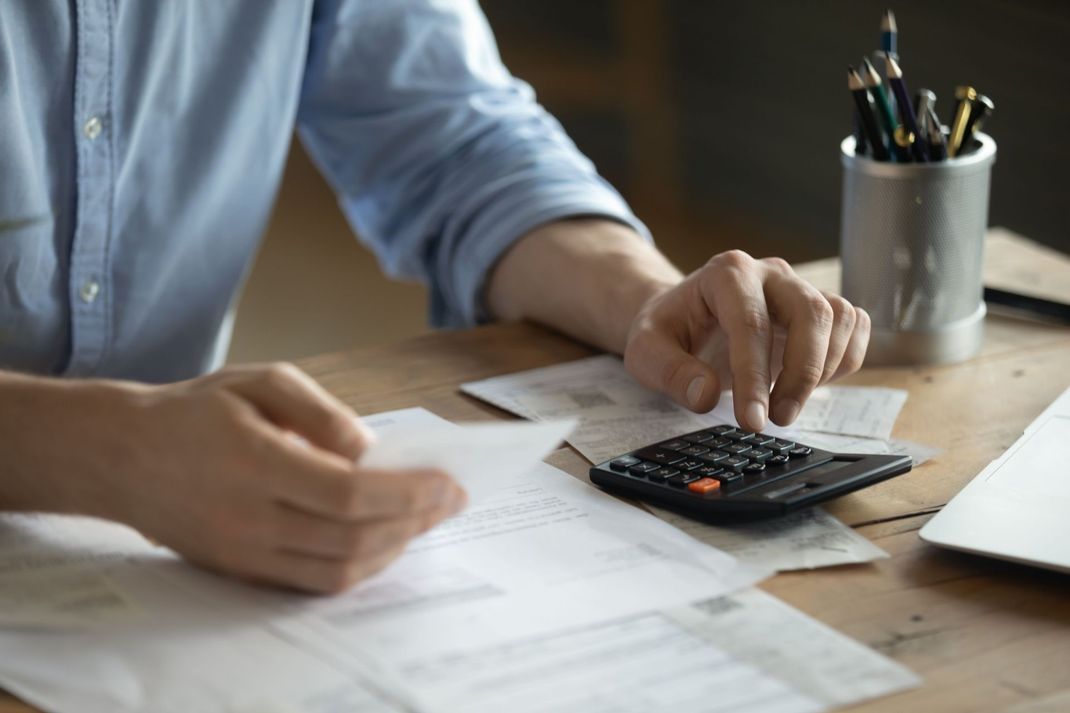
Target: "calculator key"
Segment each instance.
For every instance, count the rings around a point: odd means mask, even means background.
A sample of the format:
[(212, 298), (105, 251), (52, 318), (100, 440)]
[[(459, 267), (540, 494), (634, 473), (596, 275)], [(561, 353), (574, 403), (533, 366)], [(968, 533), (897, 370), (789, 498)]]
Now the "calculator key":
[(644, 462), (630, 467), (628, 471), (630, 474), (641, 477), (650, 472), (658, 470), (661, 466), (659, 464)]
[(733, 432), (724, 434), (726, 437), (731, 439), (735, 441), (744, 441), (749, 438), (755, 435), (753, 432), (742, 431), (738, 431), (734, 430)]
[(677, 463), (672, 466), (684, 472), (689, 472), (707, 465), (703, 461), (693, 458)]
[(643, 460), (650, 461), (664, 465), (672, 465), (685, 459), (685, 456), (675, 451), (654, 447), (648, 447), (634, 453), (635, 456)]
[(734, 443), (727, 446), (720, 450), (731, 455), (738, 455), (750, 449), (750, 446), (744, 443)]
[(704, 445), (712, 449), (721, 449), (725, 447), (734, 443), (730, 438), (721, 437)]
[(714, 493), (720, 490), (721, 486), (720, 482), (712, 478), (702, 478), (691, 483), (687, 486), (690, 491), (699, 494), (705, 494)]
[(677, 439), (658, 444), (657, 448), (675, 451), (679, 451), (692, 445), (683, 439)]
[(674, 476), (680, 474), (680, 471), (671, 467), (663, 467), (655, 471), (649, 472), (646, 476), (652, 481), (659, 482), (663, 482), (669, 478)]
[(704, 431), (685, 436), (685, 439), (691, 443), (701, 445), (706, 444), (710, 441), (716, 440), (719, 436), (713, 433)]
[(796, 444), (790, 441), (779, 439), (775, 439), (770, 443), (765, 444), (765, 447), (769, 448), (779, 454), (786, 454), (791, 448), (795, 447)]
[(755, 433), (744, 441), (752, 446), (763, 446), (775, 440), (773, 437), (758, 433)]
[(622, 472), (628, 470), (631, 466), (639, 464), (641, 460), (633, 456), (622, 456), (615, 459), (610, 462), (610, 468), (613, 470)]
[(766, 467), (764, 463), (758, 462), (751, 462), (743, 468), (743, 472), (749, 474), (758, 473), (764, 471)]
[(726, 436), (732, 433), (736, 432), (736, 428), (732, 426), (728, 425), (721, 425), (709, 429), (709, 432), (722, 436)]
[(725, 468), (738, 471), (750, 463), (747, 459), (739, 456), (732, 456), (722, 461), (720, 465)]
[(677, 487), (683, 487), (692, 482), (699, 480), (700, 477), (691, 473), (684, 473), (682, 472), (665, 480), (669, 485)]
[(695, 470), (691, 474), (701, 477), (714, 477), (725, 472), (724, 468), (713, 465), (707, 465)]
[(717, 464), (729, 457), (731, 455), (722, 451), (712, 451), (699, 457), (700, 460), (710, 464)]
[(792, 458), (807, 456), (812, 453), (812, 449), (806, 446), (797, 445), (788, 451), (788, 455)]
[(752, 461), (763, 462), (774, 455), (772, 450), (758, 447), (753, 447), (748, 450), (738, 455), (745, 457)]
[(777, 466), (786, 464), (789, 460), (789, 456), (781, 454), (776, 454), (771, 457), (766, 461), (766, 465)]
[(735, 471), (725, 470), (714, 477), (721, 482), (723, 487), (730, 487), (743, 482), (744, 478), (743, 474)]
[(679, 452), (689, 456), (699, 456), (709, 452), (710, 449), (704, 446), (693, 446), (681, 449)]

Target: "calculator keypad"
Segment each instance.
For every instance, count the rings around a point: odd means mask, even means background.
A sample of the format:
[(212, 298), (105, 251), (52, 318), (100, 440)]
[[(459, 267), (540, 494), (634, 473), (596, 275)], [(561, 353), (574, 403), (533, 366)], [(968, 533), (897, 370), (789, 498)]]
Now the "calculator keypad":
[(685, 435), (644, 448), (609, 461), (611, 470), (629, 474), (634, 477), (686, 490), (699, 495), (730, 493), (769, 472), (773, 476), (787, 472), (794, 462), (811, 455), (813, 451), (808, 447), (764, 434), (745, 431), (725, 425)]

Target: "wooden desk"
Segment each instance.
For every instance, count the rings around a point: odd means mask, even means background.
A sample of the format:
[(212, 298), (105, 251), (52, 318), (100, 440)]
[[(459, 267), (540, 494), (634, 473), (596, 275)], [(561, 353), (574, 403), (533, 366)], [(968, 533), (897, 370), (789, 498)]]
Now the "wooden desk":
[[(911, 394), (895, 429), (895, 436), (946, 448), (945, 452), (911, 473), (834, 502), (828, 509), (893, 555), (876, 563), (778, 575), (761, 586), (804, 612), (910, 667), (925, 679), (921, 689), (850, 708), (859, 711), (1052, 713), (1070, 711), (1070, 576), (937, 549), (922, 543), (915, 532), (975, 474), (1017, 439), (1026, 425), (1070, 383), (1070, 328), (989, 315), (983, 353), (965, 364), (928, 368), (866, 369), (846, 383), (904, 388)], [(314, 357), (298, 364), (361, 413), (421, 405), (451, 420), (505, 418), (507, 414), (457, 392), (459, 383), (589, 356), (593, 352), (580, 344), (534, 326), (509, 324), (452, 333), (437, 333), (389, 345)], [(1003, 231), (993, 231), (988, 245), (987, 281), (1033, 291), (1070, 301), (1070, 260)], [(799, 266), (800, 272), (819, 286), (836, 288), (838, 262), (829, 260)], [(575, 476), (586, 479), (586, 462), (573, 452), (554, 459)], [(11, 698), (0, 700), (0, 713), (24, 713), (31, 709)]]

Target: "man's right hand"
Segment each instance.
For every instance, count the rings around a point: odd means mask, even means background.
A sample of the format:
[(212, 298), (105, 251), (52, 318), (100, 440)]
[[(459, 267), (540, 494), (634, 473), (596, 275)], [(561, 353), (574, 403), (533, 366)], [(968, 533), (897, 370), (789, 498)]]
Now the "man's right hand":
[[(90, 415), (88, 419), (53, 418), (55, 448), (72, 449), (79, 467), (52, 474), (47, 485), (57, 494), (55, 508), (40, 502), (40, 487), (29, 504), (35, 509), (82, 512), (124, 522), (196, 563), (247, 579), (316, 592), (338, 592), (377, 572), (400, 554), (409, 540), (464, 507), (465, 493), (446, 473), (434, 470), (385, 471), (362, 468), (355, 462), (372, 437), (348, 409), (297, 368), (287, 365), (236, 367), (190, 381), (153, 387), (123, 382), (86, 382), (81, 386), (64, 383), (70, 414)], [(20, 497), (3, 499), (19, 507)]]

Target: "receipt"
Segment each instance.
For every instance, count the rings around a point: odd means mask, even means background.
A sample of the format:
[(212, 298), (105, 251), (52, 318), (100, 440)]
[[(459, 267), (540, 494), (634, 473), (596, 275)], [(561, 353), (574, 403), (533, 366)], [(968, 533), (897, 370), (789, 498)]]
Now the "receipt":
[[(724, 392), (716, 408), (708, 414), (696, 414), (680, 406), (667, 397), (637, 384), (625, 369), (621, 360), (609, 354), (464, 384), (461, 391), (520, 416), (535, 420), (578, 418), (580, 422), (567, 441), (594, 464), (657, 441), (718, 424), (735, 422), (731, 392)], [(906, 400), (906, 391), (885, 388), (825, 386), (815, 391), (791, 428), (779, 428), (770, 422), (764, 432), (822, 448), (822, 434), (851, 436), (849, 441), (863, 453), (910, 453), (922, 461), (938, 451), (925, 446), (889, 441), (891, 430)], [(861, 444), (860, 438), (869, 438), (875, 442)]]
[[(877, 387), (824, 386), (815, 390), (790, 428), (796, 431), (812, 431), (879, 439), (889, 439), (895, 422), (907, 399), (906, 390)], [(713, 414), (723, 421), (734, 421), (732, 392), (724, 392)]]
[(759, 589), (751, 589), (685, 607), (670, 608), (666, 614), (689, 630), (715, 643), (735, 659), (756, 665), (770, 671), (798, 690), (830, 707), (838, 707), (917, 687), (922, 683), (919, 677), (898, 663), (826, 626)]
[(787, 571), (865, 562), (886, 558), (888, 554), (836, 518), (820, 508), (814, 507), (778, 518), (751, 522), (713, 525), (697, 521), (675, 512), (647, 505), (652, 513), (698, 540), (730, 554), (745, 563), (778, 571)]
[(467, 492), (470, 500), (479, 499), (504, 487), (530, 471), (571, 433), (577, 422), (573, 419), (537, 423), (523, 422), (494, 422), (457, 425), (442, 420), (422, 408), (393, 412), (388, 416), (372, 416), (364, 420), (379, 436), (369, 447), (360, 460), (361, 465), (376, 468), (408, 468), (427, 467), (440, 468), (455, 477)]

